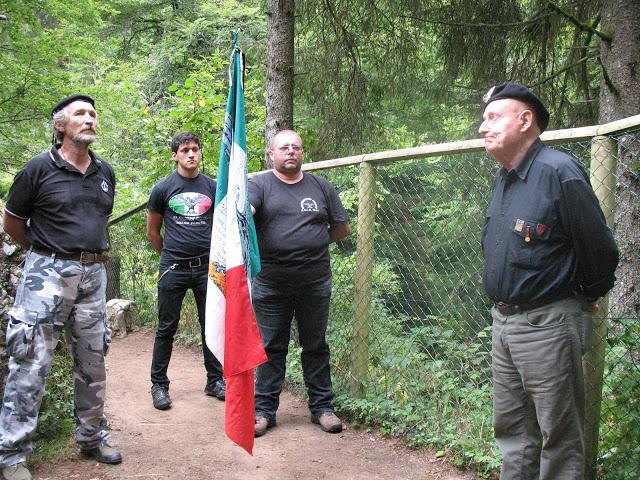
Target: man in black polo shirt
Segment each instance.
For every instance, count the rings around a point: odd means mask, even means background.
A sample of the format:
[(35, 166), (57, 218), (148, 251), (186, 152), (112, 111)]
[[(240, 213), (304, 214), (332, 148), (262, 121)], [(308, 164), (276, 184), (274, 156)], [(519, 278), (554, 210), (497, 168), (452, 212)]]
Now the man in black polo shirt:
[(104, 357), (110, 342), (106, 321), (105, 295), (106, 277), (103, 252), (108, 247), (106, 234), (107, 220), (111, 214), (114, 200), (115, 177), (113, 169), (88, 149), (95, 139), (98, 122), (93, 99), (84, 95), (74, 95), (64, 99), (53, 108), (52, 119), (56, 143), (50, 150), (31, 159), (16, 176), (10, 190), (4, 216), (4, 230), (28, 252), (7, 328), (7, 350), (10, 356), (0, 422), (0, 468), (5, 479), (31, 479), (24, 463), (29, 452), (46, 381), (60, 332), (64, 330), (69, 351), (73, 358), (74, 398), (76, 422), (76, 439), (83, 455), (104, 463), (121, 463), (122, 455), (107, 444), (108, 434), (104, 408), (106, 378)]
[(589, 345), (592, 312), (597, 310), (597, 299), (612, 289), (618, 258), (618, 250), (587, 176), (577, 161), (568, 155), (545, 146), (538, 137), (548, 124), (549, 114), (541, 101), (522, 85), (508, 82), (491, 89), (485, 97), (484, 120), (479, 130), (485, 141), (485, 148), (502, 167), (495, 176), (492, 198), (487, 211), (482, 240), (485, 265), (483, 280), (484, 288), (495, 304), (491, 311), (493, 319), (492, 365), (494, 389), (494, 434), (503, 456), (501, 479), (582, 480), (584, 468), (584, 384), (582, 375), (581, 356)]
[[(216, 185), (215, 181), (199, 172), (201, 158), (201, 145), (197, 136), (189, 131), (175, 135), (171, 142), (172, 157), (176, 164), (177, 170), (153, 187), (148, 203), (147, 236), (156, 251), (161, 254), (158, 285), (158, 301), (159, 319), (155, 339), (151, 369), (152, 397), (154, 407), (161, 410), (169, 409), (172, 403), (168, 392), (170, 383), (167, 372), (171, 356), (174, 337), (178, 327), (183, 299), (188, 289), (192, 290), (197, 306), (201, 333), (204, 362), (207, 373), (207, 381), (204, 392), (221, 400), (225, 400), (225, 384), (222, 377), (222, 366), (206, 345), (204, 332), (206, 295), (208, 276), (208, 258), (210, 246)], [(161, 233), (161, 228), (164, 223), (164, 238)]]
[(334, 187), (323, 178), (301, 171), (303, 151), (301, 138), (295, 131), (286, 130), (277, 133), (268, 152), (274, 166), (273, 171), (252, 178), (248, 185), (259, 244), (262, 270), (252, 283), (252, 303), (268, 360), (256, 369), (255, 400), (255, 436), (259, 437), (276, 424), (276, 417), (285, 371), (292, 319), (296, 319), (300, 344), (302, 348), (301, 361), (311, 415), (311, 421), (320, 425), (324, 432), (337, 433), (342, 430), (342, 424), (332, 407), (333, 392), (330, 374), (330, 353), (326, 337), (332, 282), (328, 245), (345, 237), (350, 233), (347, 215)]

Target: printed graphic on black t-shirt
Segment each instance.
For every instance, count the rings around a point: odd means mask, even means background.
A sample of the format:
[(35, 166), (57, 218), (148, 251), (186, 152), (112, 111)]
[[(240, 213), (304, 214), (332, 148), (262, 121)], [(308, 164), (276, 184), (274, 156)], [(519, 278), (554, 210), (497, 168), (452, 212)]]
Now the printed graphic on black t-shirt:
[(164, 231), (162, 257), (162, 261), (182, 261), (204, 256), (209, 254), (213, 213), (213, 200), (215, 196), (216, 182), (202, 174), (194, 178), (183, 177), (175, 172), (156, 185), (152, 191), (148, 204), (149, 210), (163, 215)]
[(175, 216), (175, 222), (182, 225), (187, 224), (192, 225), (197, 223), (200, 224), (205, 221), (202, 217), (212, 207), (212, 199), (203, 194), (195, 192), (185, 192), (173, 196), (168, 203), (169, 208), (178, 215), (184, 217), (182, 220)]

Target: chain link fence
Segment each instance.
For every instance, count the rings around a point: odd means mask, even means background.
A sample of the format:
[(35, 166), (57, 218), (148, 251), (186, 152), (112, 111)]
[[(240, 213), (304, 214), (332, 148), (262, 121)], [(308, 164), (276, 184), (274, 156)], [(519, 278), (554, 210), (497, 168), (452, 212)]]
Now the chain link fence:
[[(138, 326), (157, 326), (157, 283), (159, 263), (159, 256), (152, 248), (146, 238), (146, 210), (138, 208), (136, 212), (122, 220), (111, 225), (109, 229), (109, 233), (111, 248), (109, 253), (110, 261), (106, 266), (108, 279), (107, 294), (107, 300), (115, 298), (124, 298), (135, 302)], [(186, 294), (181, 312), (180, 327), (176, 335), (177, 340), (184, 345), (201, 345), (200, 328), (196, 303), (192, 292), (190, 289)]]
[[(308, 169), (327, 178), (337, 189), (351, 217), (352, 237), (331, 246), (333, 287), (328, 336), (332, 354), (332, 374), (339, 410), (355, 424), (379, 429), (384, 433), (404, 437), (412, 446), (432, 445), (459, 465), (470, 465), (488, 476), (496, 473), (501, 461), (492, 433), (491, 370), (491, 306), (481, 286), (483, 263), (480, 240), (496, 164), (483, 150), (480, 142), (462, 142), (463, 146), (445, 154), (446, 146), (415, 159), (391, 161), (394, 152), (387, 152), (388, 161), (356, 161), (311, 164)], [(621, 253), (618, 283), (594, 322), (596, 329), (593, 348), (583, 358), (587, 390), (587, 456), (598, 463), (586, 478), (631, 479), (640, 471), (640, 324), (638, 314), (638, 250), (640, 183), (637, 175), (640, 156), (640, 129), (603, 137), (566, 141), (556, 134), (554, 147), (571, 153), (586, 167), (610, 225), (614, 226)], [(136, 301), (143, 322), (155, 323), (157, 260), (145, 239), (143, 211), (111, 227), (112, 248), (120, 258), (119, 296)], [(299, 349), (294, 334), (288, 358), (288, 382), (292, 387), (303, 386)], [(186, 307), (185, 323), (195, 339), (199, 337), (195, 307)]]

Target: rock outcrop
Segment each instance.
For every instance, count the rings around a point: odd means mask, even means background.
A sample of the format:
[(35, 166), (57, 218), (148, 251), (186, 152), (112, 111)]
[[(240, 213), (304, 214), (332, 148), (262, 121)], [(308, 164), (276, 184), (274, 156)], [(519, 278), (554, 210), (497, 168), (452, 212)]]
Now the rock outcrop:
[(5, 343), (8, 317), (7, 313), (12, 307), (14, 300), (15, 293), (22, 271), (21, 267), (26, 253), (16, 244), (12, 240), (3, 230), (3, 221), (4, 210), (0, 207), (0, 369), (1, 389), (4, 390), (4, 380), (6, 372), (7, 357)]
[(118, 336), (125, 337), (133, 328), (137, 324), (138, 312), (135, 304), (133, 301), (125, 299), (112, 299), (107, 302), (107, 323), (111, 330), (113, 336)]

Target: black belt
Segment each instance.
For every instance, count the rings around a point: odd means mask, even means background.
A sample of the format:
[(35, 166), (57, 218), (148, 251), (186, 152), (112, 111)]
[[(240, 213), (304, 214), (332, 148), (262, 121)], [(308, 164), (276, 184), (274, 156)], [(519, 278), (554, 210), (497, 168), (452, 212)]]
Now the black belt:
[(204, 265), (208, 265), (209, 259), (209, 255), (204, 256), (189, 260), (172, 262), (172, 266), (173, 265), (177, 266), (173, 268), (196, 268)]
[(528, 310), (524, 307), (527, 305), (512, 305), (501, 302), (496, 302), (494, 305), (495, 309), (502, 315), (509, 316), (521, 313), (523, 311)]
[(528, 303), (515, 305), (513, 304), (508, 304), (501, 302), (496, 302), (494, 305), (495, 309), (502, 315), (507, 316), (515, 315), (530, 310), (544, 306), (562, 299), (552, 299), (538, 302)]
[(109, 256), (93, 252), (79, 252), (67, 254), (65, 253), (58, 253), (45, 249), (35, 248), (33, 246), (31, 250), (39, 254), (65, 260), (71, 260), (78, 261), (83, 264), (96, 263), (104, 263), (109, 260)]

